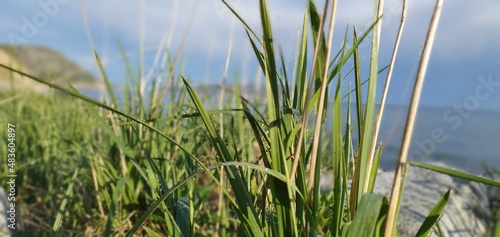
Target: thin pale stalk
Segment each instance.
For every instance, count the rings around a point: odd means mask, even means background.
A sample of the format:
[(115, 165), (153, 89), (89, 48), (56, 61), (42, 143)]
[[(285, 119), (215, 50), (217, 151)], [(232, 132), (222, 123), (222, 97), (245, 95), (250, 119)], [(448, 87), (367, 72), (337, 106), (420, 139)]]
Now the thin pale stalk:
[(420, 60), (420, 64), (415, 83), (412, 97), (407, 117), (404, 136), (401, 144), (401, 148), (398, 162), (396, 166), (393, 185), (390, 199), (389, 208), (384, 236), (391, 236), (395, 222), (398, 200), (400, 195), (403, 172), (407, 159), (407, 157), (412, 135), (423, 83), (434, 41), (435, 35), (442, 9), (443, 0), (437, 0), (435, 7), (434, 12), (429, 28), (422, 55)]
[[(229, 44), (228, 49), (226, 60), (224, 73), (221, 79), (221, 85), (219, 95), (219, 109), (223, 109), (223, 101), (227, 76), (228, 69), (231, 56), (232, 47), (233, 39), (232, 41), (233, 30), (232, 30)], [(217, 213), (217, 217), (221, 217), (222, 213), (223, 197), (221, 190), (219, 193), (218, 207), (219, 206)], [(223, 137), (223, 113), (220, 113), (219, 121), (220, 125), (219, 130), (220, 137)], [(217, 237), (219, 235), (220, 229), (220, 224), (221, 223), (217, 222), (215, 228)], [(221, 185), (224, 185), (224, 175), (220, 175), (220, 181)], [(222, 170), (221, 168), (221, 174), (223, 174)]]
[[(174, 77), (174, 74), (177, 63), (179, 59), (184, 46), (187, 41), (187, 38), (191, 29), (198, 8), (199, 2), (199, 0), (197, 0), (194, 9), (192, 10), (190, 19), (187, 26), (182, 39), (180, 45), (176, 54), (173, 61), (170, 66), (169, 74), (170, 76), (169, 81), (173, 81)], [(155, 107), (153, 111), (151, 113), (151, 117), (154, 117), (160, 106), (161, 102), (165, 96), (168, 89), (168, 83), (166, 83), (163, 87), (160, 95), (157, 99), (157, 103), (158, 107)]]
[[(225, 92), (225, 88), (228, 70), (230, 60), (231, 56), (233, 40), (233, 28), (231, 31), (231, 35), (229, 43), (228, 50), (226, 58), (225, 67), (223, 75), (221, 79), (219, 97), (218, 105), (219, 103), (219, 109), (223, 110), (223, 100)], [(223, 137), (223, 114), (222, 112), (219, 116), (219, 121), (220, 125), (219, 130), (220, 136)]]
[(305, 131), (308, 114), (308, 110), (312, 89), (314, 77), (314, 73), (316, 69), (318, 55), (321, 47), (321, 39), (323, 35), (323, 31), (324, 23), (326, 19), (326, 13), (328, 8), (329, 0), (326, 0), (324, 8), (323, 15), (321, 19), (319, 29), (322, 29), (318, 33), (316, 40), (316, 45), (313, 57), (312, 67), (306, 94), (306, 97), (303, 109), (301, 124), (299, 135), (294, 155), (296, 158), (293, 163), (290, 175), (291, 182), (294, 182), (296, 173), (298, 166), (300, 158), (301, 153), (302, 145), (304, 138)]
[[(403, 0), (402, 7), (401, 21), (394, 46), (393, 52), (388, 71), (381, 99), (379, 111), (377, 116), (376, 121), (369, 157), (370, 157), (369, 162), (367, 167), (367, 171), (370, 172), (372, 168), (374, 156), (376, 148), (376, 144), (378, 139), (378, 136), (383, 115), (389, 86), (391, 81), (393, 69), (395, 64), (396, 57), (398, 53), (399, 45), (403, 30), (406, 20), (406, 6), (407, 0)], [(365, 183), (370, 183), (370, 175), (366, 175)], [(368, 192), (368, 187), (371, 185), (365, 185), (364, 192)]]
[(316, 119), (312, 151), (311, 153), (310, 174), (307, 187), (309, 197), (311, 197), (311, 191), (315, 182), (316, 164), (318, 153), (319, 144), (321, 129), (322, 119), (323, 113), (320, 112), (323, 111), (327, 85), (328, 83), (328, 74), (330, 53), (333, 37), (334, 26), (335, 22), (336, 6), (337, 1), (333, 0), (331, 8), (330, 19), (328, 34), (328, 41), (326, 45), (326, 54), (324, 64), (324, 70), (322, 73), (322, 80), (320, 96), (318, 107), (318, 113)]

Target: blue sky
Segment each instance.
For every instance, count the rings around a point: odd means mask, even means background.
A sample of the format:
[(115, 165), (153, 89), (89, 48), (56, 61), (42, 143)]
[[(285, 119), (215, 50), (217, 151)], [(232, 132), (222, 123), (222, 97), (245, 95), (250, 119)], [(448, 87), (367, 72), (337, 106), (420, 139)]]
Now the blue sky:
[[(216, 83), (221, 80), (230, 39), (233, 43), (231, 56), (229, 80), (236, 71), (244, 81), (255, 82), (257, 67), (251, 49), (241, 25), (217, 0), (171, 0), (129, 1), (108, 0), (104, 1), (84, 1), (92, 43), (102, 58), (113, 82), (122, 83), (124, 75), (124, 64), (119, 52), (117, 42), (121, 42), (134, 65), (138, 65), (141, 44), (146, 53), (144, 68), (161, 70), (161, 62), (154, 65), (154, 58), (159, 48), (168, 47), (174, 54), (179, 47), (193, 13), (193, 22), (180, 59), (185, 65), (184, 74), (194, 81)], [(445, 2), (423, 91), (421, 105), (453, 108), (459, 106), (477, 109), (500, 109), (500, 16), (500, 1), (473, 1), (455, 0)], [(93, 59), (83, 17), (81, 0), (52, 0), (24, 1), (6, 0), (0, 10), (0, 43), (23, 43), (49, 46), (61, 52), (97, 76), (97, 67)], [(390, 104), (407, 104), (416, 73), (420, 53), (435, 0), (409, 1), (407, 23), (403, 37), (388, 100)], [(283, 50), (289, 65), (293, 65), (296, 41), (306, 4), (305, 0), (269, 0), (276, 41)], [(362, 0), (339, 1), (334, 46), (334, 50), (340, 48), (340, 41), (347, 26), (355, 26), (362, 30), (371, 22), (373, 11), (373, 1)], [(401, 6), (400, 0), (386, 0), (381, 43), (381, 65), (386, 65), (389, 61), (393, 43), (398, 25)], [(259, 29), (258, 1), (228, 0), (255, 29)], [(363, 64), (367, 65), (369, 58), (369, 47), (362, 47)], [(321, 9), (322, 2), (316, 3)]]

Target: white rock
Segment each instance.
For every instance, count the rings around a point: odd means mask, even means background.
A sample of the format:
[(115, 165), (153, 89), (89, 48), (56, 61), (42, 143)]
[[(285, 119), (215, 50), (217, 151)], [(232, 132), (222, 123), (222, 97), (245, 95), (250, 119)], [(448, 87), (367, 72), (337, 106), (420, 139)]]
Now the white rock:
[[(451, 188), (451, 194), (440, 221), (441, 228), (447, 236), (483, 236), (486, 232), (488, 218), (491, 216), (491, 195), (485, 185), (475, 183), (471, 183), (429, 170), (415, 167), (410, 167), (406, 181), (399, 216), (397, 223), (398, 236), (414, 236), (429, 213), (439, 199)], [(394, 173), (393, 171), (383, 171), (379, 170), (374, 188), (374, 192), (389, 197), (391, 191)], [(322, 192), (332, 188), (332, 181), (333, 177), (331, 173), (323, 174), (320, 182)], [(436, 228), (432, 236), (438, 236)], [(442, 164), (435, 164), (441, 166), (445, 166)]]

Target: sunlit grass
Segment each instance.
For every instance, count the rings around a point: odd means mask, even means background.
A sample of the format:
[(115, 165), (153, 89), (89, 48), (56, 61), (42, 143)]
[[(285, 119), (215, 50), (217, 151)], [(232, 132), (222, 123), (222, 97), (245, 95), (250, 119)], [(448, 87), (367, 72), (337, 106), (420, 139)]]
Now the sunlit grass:
[[(131, 236), (395, 236), (395, 223), (401, 195), (399, 190), (409, 163), (401, 160), (401, 180), (396, 181), (394, 198), (389, 202), (388, 197), (372, 192), (381, 151), (374, 128), (378, 127), (376, 99), (377, 77), (384, 65), (379, 65), (379, 46), (381, 11), (376, 11), (373, 23), (366, 31), (358, 33), (355, 29), (339, 33), (333, 29), (335, 18), (335, 2), (327, 1), (321, 13), (311, 0), (304, 17), (295, 69), (287, 68), (282, 55), (276, 49), (267, 1), (260, 0), (261, 29), (251, 29), (242, 17), (228, 5), (247, 31), (248, 40), (266, 80), (266, 97), (258, 101), (249, 101), (240, 95), (238, 83), (224, 96), (228, 100), (215, 109), (208, 105), (219, 97), (211, 98), (196, 89), (182, 73), (174, 70), (178, 55), (168, 60), (173, 64), (165, 74), (151, 82), (151, 94), (145, 95), (140, 74), (142, 67), (136, 69), (123, 57), (129, 73), (123, 98), (119, 100), (97, 52), (92, 52), (106, 86), (108, 98), (105, 103), (82, 95), (74, 88), (66, 89), (6, 66), (0, 66), (70, 95), (70, 97), (19, 95), (20, 91), (2, 94), (1, 123), (13, 122), (20, 128), (18, 146), (19, 203), (24, 203), (26, 210), (39, 210), (20, 215), (27, 235), (78, 236), (82, 235)], [(358, 47), (373, 32), (368, 88), (363, 88)], [(469, 180), (499, 186), (498, 181), (416, 162), (411, 164)], [(448, 198), (448, 192), (429, 213), (419, 233), (428, 234), (436, 224)], [(320, 193), (319, 183), (321, 170), (326, 164), (333, 169), (333, 190)], [(331, 52), (332, 37), (342, 38), (344, 43), (338, 52)], [(352, 123), (358, 127), (359, 144), (353, 144)], [(341, 90), (351, 80), (354, 89)], [(325, 124), (327, 114), (332, 114), (331, 124)], [(351, 110), (356, 110), (356, 116), (351, 118)], [(332, 128), (328, 135), (324, 133), (327, 127)], [(347, 117), (342, 116), (342, 110), (347, 110)], [(332, 93), (327, 93), (327, 87), (333, 88)], [(352, 99), (356, 107), (350, 108)]]

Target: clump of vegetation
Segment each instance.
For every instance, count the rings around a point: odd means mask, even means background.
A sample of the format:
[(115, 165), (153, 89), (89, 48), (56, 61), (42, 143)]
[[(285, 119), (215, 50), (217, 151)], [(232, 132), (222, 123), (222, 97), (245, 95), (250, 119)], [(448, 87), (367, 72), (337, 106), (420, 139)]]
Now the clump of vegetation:
[[(249, 40), (266, 79), (267, 98), (264, 110), (239, 95), (237, 84), (223, 110), (207, 110), (207, 99), (198, 94), (181, 72), (175, 72), (176, 60), (171, 61), (170, 69), (151, 83), (151, 93), (146, 97), (139, 74), (130, 66), (124, 99), (118, 100), (96, 52), (95, 58), (106, 84), (109, 101), (105, 103), (83, 96), (75, 88), (67, 89), (4, 65), (0, 66), (73, 96), (75, 100), (62, 102), (55, 96), (41, 99), (15, 92), (3, 95), (0, 121), (15, 123), (19, 130), (18, 153), (19, 204), (22, 208), (20, 220), (22, 227), (18, 235), (87, 236), (241, 236), (394, 236), (401, 185), (394, 185), (393, 199), (389, 202), (385, 196), (372, 193), (381, 150), (376, 145), (378, 128), (381, 117), (377, 117), (375, 95), (379, 71), (378, 54), (382, 9), (379, 5), (373, 24), (360, 34), (354, 29), (343, 36), (345, 44), (335, 55), (330, 55), (336, 2), (326, 1), (322, 15), (311, 0), (305, 14), (295, 72), (285, 67), (284, 60), (276, 50), (266, 0), (259, 0), (262, 32), (258, 34), (231, 8), (246, 28)], [(358, 46), (373, 31), (371, 63), (367, 90), (363, 91)], [(321, 165), (329, 162), (333, 170), (333, 190), (321, 194), (319, 187)], [(446, 202), (446, 195), (430, 213), (419, 233), (424, 235), (432, 231)], [(321, 134), (327, 113), (332, 113), (332, 134)], [(354, 122), (359, 129), (360, 143), (353, 145), (350, 127)], [(348, 75), (352, 76), (354, 91), (340, 91)], [(342, 102), (345, 97), (349, 101), (347, 117), (342, 117)], [(329, 140), (328, 151), (322, 153), (318, 146)], [(459, 177), (460, 171), (440, 170)], [(401, 158), (401, 173), (408, 163)], [(332, 96), (326, 93), (328, 86), (334, 88)], [(471, 180), (485, 181), (479, 177), (466, 177)], [(392, 71), (395, 55), (387, 70)], [(356, 110), (355, 118), (350, 117), (350, 110)], [(325, 106), (327, 101), (332, 101), (333, 107)], [(418, 103), (418, 89), (414, 100)], [(356, 108), (350, 108), (352, 99)], [(499, 184), (489, 179), (490, 184)]]

